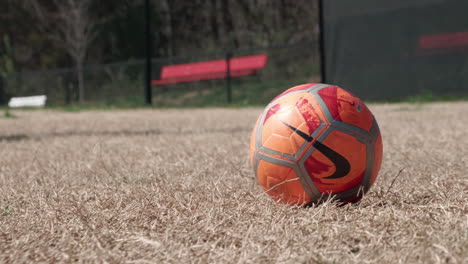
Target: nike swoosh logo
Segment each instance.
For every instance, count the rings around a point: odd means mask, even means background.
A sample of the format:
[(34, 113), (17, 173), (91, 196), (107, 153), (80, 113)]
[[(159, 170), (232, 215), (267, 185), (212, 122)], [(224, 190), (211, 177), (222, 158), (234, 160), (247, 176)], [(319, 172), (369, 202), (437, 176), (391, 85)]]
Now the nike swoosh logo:
[[(344, 157), (332, 149), (318, 141), (312, 143), (314, 147), (329, 159), (333, 163), (336, 168), (334, 174), (323, 178), (327, 179), (336, 179), (344, 177), (349, 173), (350, 169), (350, 165), (348, 160)], [(282, 123), (289, 127), (293, 131), (304, 139), (308, 142), (311, 142), (313, 139), (313, 137), (294, 127), (284, 122)]]

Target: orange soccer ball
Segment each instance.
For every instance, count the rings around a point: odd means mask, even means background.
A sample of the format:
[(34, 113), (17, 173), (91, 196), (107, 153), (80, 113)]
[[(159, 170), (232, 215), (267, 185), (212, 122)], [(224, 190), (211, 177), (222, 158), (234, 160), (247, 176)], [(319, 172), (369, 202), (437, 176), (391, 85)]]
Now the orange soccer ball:
[(373, 115), (364, 103), (358, 98), (342, 88), (332, 85), (311, 83), (293, 87), (285, 91), (270, 102), (258, 119), (252, 133), (250, 145), (250, 161), (261, 187), (278, 202), (296, 205), (303, 205), (320, 202), (331, 196), (343, 202), (358, 202), (375, 181), (381, 166), (383, 146), (379, 127)]

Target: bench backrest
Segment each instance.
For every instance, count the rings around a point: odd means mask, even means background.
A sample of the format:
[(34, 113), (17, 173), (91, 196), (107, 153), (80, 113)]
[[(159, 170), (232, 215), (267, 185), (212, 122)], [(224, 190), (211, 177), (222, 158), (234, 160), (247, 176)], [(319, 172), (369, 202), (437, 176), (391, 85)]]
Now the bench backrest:
[[(217, 60), (175, 65), (163, 66), (161, 73), (161, 80), (153, 81), (153, 84), (162, 84), (202, 80), (222, 78), (226, 77), (227, 71), (227, 65), (226, 60), (220, 59), (222, 60)], [(257, 69), (265, 68), (267, 60), (267, 55), (263, 54), (258, 55), (230, 58), (230, 68), (231, 76), (234, 77), (254, 74)]]

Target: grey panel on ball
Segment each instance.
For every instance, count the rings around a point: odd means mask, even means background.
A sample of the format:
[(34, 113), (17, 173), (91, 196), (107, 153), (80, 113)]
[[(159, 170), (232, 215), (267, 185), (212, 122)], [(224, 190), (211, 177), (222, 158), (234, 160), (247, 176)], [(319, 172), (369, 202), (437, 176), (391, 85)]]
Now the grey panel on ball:
[(310, 93), (315, 99), (319, 104), (323, 112), (323, 113), (330, 123), (334, 120), (334, 119), (329, 110), (328, 107), (322, 99), (320, 95), (317, 93), (321, 90), (328, 87), (332, 87), (329, 85), (327, 86), (321, 87), (318, 89), (311, 90)]
[[(316, 149), (313, 145), (312, 145), (298, 162), (298, 166), (300, 173), (300, 177), (303, 178), (305, 183), (304, 187), (309, 187), (313, 194), (311, 197), (313, 201), (316, 201), (322, 197), (322, 194), (313, 182), (310, 176), (305, 167), (305, 162), (312, 154)], [(322, 133), (315, 141), (323, 141), (330, 133), (331, 131), (332, 130), (328, 129)]]
[(259, 154), (257, 150), (254, 150), (253, 163), (254, 164), (252, 164), (256, 179), (257, 177), (258, 179), (258, 169), (259, 161), (258, 156)]
[(257, 153), (257, 157), (258, 161), (263, 160), (264, 160), (271, 163), (286, 167), (290, 168), (294, 168), (296, 167), (296, 163), (291, 161), (289, 161), (282, 159), (265, 155), (261, 153)]
[(333, 120), (332, 122), (332, 126), (337, 126), (349, 131), (350, 131), (356, 134), (364, 136), (370, 136), (370, 132), (358, 127), (344, 122)]
[(306, 90), (309, 92), (309, 93), (313, 91), (317, 91), (327, 87), (330, 87), (334, 85), (326, 84), (316, 84), (311, 87)]
[(366, 143), (367, 153), (367, 160), (366, 167), (370, 170), (369, 174), (366, 170), (366, 173), (362, 181), (365, 187), (365, 192), (367, 192), (370, 188), (370, 181), (374, 167), (375, 155), (375, 144), (377, 140), (380, 133), (380, 131), (377, 123), (375, 119), (374, 117), (370, 133), (372, 135), (371, 140), (367, 145)]
[(334, 124), (336, 125), (332, 127), (334, 130), (342, 132), (349, 134), (353, 136), (360, 142), (364, 144), (368, 144), (371, 140), (371, 138), (369, 134), (368, 133), (364, 135), (357, 133), (354, 131), (343, 127), (340, 123), (343, 123), (341, 122), (337, 123)]
[[(296, 175), (304, 188), (305, 191), (308, 196), (312, 199), (314, 199), (315, 195), (311, 192), (310, 188), (306, 188), (307, 184), (304, 180), (304, 179), (305, 178), (300, 176), (300, 171), (296, 163), (273, 157), (265, 155), (258, 153), (258, 157), (257, 164), (262, 160), (263, 160), (270, 163), (279, 165), (285, 167), (291, 168), (295, 171)], [(257, 171), (258, 169), (258, 164), (256, 169)]]

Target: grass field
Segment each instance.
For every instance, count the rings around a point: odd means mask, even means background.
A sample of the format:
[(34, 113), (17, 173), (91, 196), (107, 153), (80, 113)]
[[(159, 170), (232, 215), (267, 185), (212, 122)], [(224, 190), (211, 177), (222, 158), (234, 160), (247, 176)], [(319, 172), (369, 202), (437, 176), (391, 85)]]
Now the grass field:
[(468, 114), (468, 102), (370, 105), (380, 125), (384, 141), (384, 159), (381, 172), (374, 186), (360, 204), (339, 207), (330, 202), (311, 208), (290, 207), (278, 204), (261, 191), (248, 164), (248, 144), (252, 126), (261, 109), (257, 108), (230, 109), (128, 110), (66, 112), (54, 110), (13, 111), (14, 118), (0, 118), (0, 263), (65, 262), (152, 263), (453, 263), (468, 263)]

